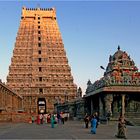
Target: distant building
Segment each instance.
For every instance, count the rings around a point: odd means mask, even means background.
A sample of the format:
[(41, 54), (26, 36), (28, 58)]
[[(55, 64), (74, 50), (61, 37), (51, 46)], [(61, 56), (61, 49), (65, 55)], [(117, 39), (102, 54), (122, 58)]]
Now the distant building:
[(54, 8), (29, 8), (23, 7), (22, 12), (20, 24), (16, 39), (13, 55), (9, 69), (9, 73), (7, 77), (7, 85), (19, 95), (23, 97), (23, 108), (25, 112), (30, 113), (45, 113), (54, 111), (54, 103), (63, 103), (66, 99), (70, 100), (75, 98), (77, 90), (77, 86), (74, 84), (70, 66), (69, 67), (67, 56), (66, 58), (66, 53), (59, 28), (57, 23), (56, 16), (56, 12)]

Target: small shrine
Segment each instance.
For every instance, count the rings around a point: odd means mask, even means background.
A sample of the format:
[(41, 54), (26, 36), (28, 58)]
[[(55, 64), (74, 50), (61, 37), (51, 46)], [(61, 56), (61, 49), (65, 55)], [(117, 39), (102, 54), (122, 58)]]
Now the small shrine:
[(89, 80), (87, 83), (86, 96), (85, 94), (86, 106), (86, 111), (90, 114), (95, 113), (93, 112), (98, 112), (101, 117), (106, 116), (109, 111), (113, 117), (117, 117), (121, 113), (127, 117), (131, 117), (140, 118), (140, 72), (138, 72), (138, 69), (134, 62), (126, 52), (121, 50), (119, 45), (117, 50), (114, 55), (110, 55), (109, 60), (109, 62), (105, 70), (104, 75), (103, 77), (93, 83)]

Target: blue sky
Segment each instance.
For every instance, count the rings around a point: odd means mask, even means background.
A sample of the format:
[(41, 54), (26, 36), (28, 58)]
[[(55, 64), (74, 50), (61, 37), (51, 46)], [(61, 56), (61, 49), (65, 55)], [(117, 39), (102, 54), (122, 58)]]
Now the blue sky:
[(62, 36), (64, 45), (71, 69), (74, 80), (74, 84), (75, 83), (82, 88), (84, 94), (87, 84), (88, 78), (93, 82), (103, 76), (104, 71), (100, 67), (101, 65), (106, 67), (108, 63), (109, 55), (113, 55), (117, 50), (117, 46), (120, 45), (121, 49), (127, 52), (134, 61), (137, 67), (140, 68), (140, 10), (140, 1), (97, 1), (56, 1), (25, 1), (19, 0), (21, 1), (0, 1), (0, 51), (0, 78), (5, 83), (8, 72), (9, 66), (10, 65), (17, 33), (20, 22), (21, 12), (22, 7), (25, 6), (28, 8), (36, 8), (38, 5), (42, 8), (48, 8), (55, 7), (56, 9), (57, 19)]

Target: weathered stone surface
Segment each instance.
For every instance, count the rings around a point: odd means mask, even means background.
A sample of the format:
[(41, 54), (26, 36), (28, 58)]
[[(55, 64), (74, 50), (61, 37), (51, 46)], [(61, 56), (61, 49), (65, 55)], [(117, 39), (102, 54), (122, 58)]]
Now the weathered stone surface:
[(69, 112), (70, 118), (71, 119), (75, 119), (73, 118), (79, 119), (83, 119), (85, 115), (85, 102), (84, 98), (80, 97), (81, 98), (77, 98), (68, 102), (66, 102), (62, 104), (61, 103), (59, 104), (55, 104), (55, 110), (59, 112)]
[(11, 64), (9, 68), (9, 73), (7, 77), (7, 85), (11, 88), (17, 93), (23, 97), (23, 108), (25, 112), (32, 113), (39, 113), (40, 110), (38, 106), (39, 102), (40, 101), (44, 100), (45, 104), (45, 112), (52, 112), (54, 109), (54, 103), (59, 102), (63, 103), (66, 99), (70, 100), (75, 98), (77, 90), (77, 86), (73, 83), (73, 77), (71, 74), (71, 69), (69, 65), (61, 35), (57, 22), (56, 17), (56, 12), (54, 8), (43, 9), (41, 8), (30, 9), (23, 6), (20, 24), (17, 35), (12, 59), (11, 60)]
[(3, 83), (0, 80), (0, 122), (3, 121), (1, 122), (6, 121), (11, 121), (12, 119), (11, 115), (12, 111), (14, 113), (18, 113), (18, 110), (19, 112), (22, 108), (22, 97), (14, 92), (8, 87)]

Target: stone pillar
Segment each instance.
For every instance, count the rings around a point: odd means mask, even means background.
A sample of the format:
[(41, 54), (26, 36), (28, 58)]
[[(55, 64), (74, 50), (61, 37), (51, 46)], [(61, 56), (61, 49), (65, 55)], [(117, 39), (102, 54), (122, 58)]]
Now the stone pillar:
[(125, 112), (125, 95), (123, 93), (122, 98), (122, 116), (124, 116)]
[(103, 104), (100, 96), (99, 98), (99, 115), (102, 116), (103, 116), (103, 111), (104, 113), (103, 108)]
[(90, 112), (92, 116), (93, 112), (93, 101), (91, 96), (91, 112)]
[(106, 95), (104, 101), (105, 99), (105, 116), (109, 111), (112, 115), (112, 110), (111, 106), (113, 99), (113, 95), (112, 94), (108, 94)]
[(119, 111), (118, 106), (117, 99), (113, 104), (113, 112), (116, 113)]

